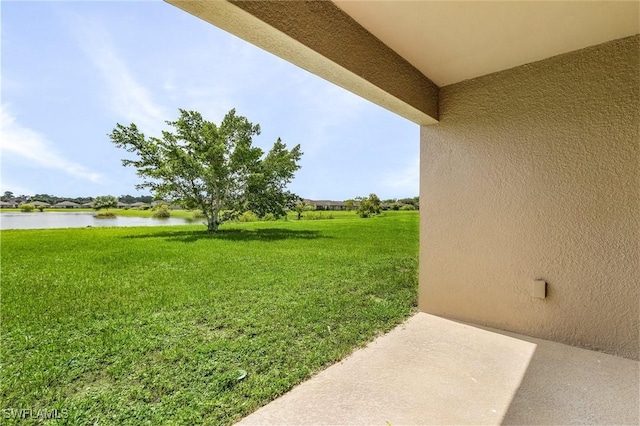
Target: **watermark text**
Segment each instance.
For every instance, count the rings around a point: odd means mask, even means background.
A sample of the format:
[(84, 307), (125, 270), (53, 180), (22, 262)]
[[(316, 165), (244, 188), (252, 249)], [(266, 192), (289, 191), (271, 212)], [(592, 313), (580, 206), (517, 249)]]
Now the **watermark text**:
[(23, 408), (19, 409), (15, 408), (4, 408), (1, 413), (3, 419), (37, 419), (44, 420), (65, 419), (70, 415), (67, 409), (47, 409), (45, 408), (41, 409)]

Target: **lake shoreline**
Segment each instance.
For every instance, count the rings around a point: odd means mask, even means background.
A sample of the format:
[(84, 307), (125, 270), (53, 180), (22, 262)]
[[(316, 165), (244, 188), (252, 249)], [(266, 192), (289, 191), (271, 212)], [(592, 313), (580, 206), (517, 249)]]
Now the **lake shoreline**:
[[(96, 212), (92, 210), (78, 211), (81, 209), (74, 209), (77, 211), (20, 212), (3, 212), (0, 216), (0, 230), (47, 229), (102, 227), (123, 227), (188, 225), (199, 224), (202, 219), (194, 219), (191, 212), (187, 212), (192, 216), (180, 215), (183, 217), (157, 218), (151, 217), (152, 211), (145, 215), (119, 215), (114, 211), (115, 217), (95, 217)], [(146, 211), (139, 211), (140, 214)]]

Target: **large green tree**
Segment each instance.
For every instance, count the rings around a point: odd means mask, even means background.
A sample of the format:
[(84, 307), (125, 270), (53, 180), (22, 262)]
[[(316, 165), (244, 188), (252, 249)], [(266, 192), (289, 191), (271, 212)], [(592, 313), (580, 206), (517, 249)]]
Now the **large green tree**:
[(359, 201), (357, 212), (362, 218), (367, 218), (373, 214), (379, 214), (381, 210), (381, 201), (377, 195), (373, 193), (371, 193), (368, 198), (362, 197), (358, 197), (355, 199)]
[(253, 210), (260, 216), (270, 212), (278, 217), (285, 214), (285, 208), (293, 203), (299, 197), (286, 190), (286, 186), (293, 178), (302, 154), (298, 144), (289, 151), (279, 138), (265, 157), (261, 148), (253, 146), (252, 137), (260, 133), (260, 126), (252, 123), (245, 117), (237, 115), (235, 109), (227, 113), (219, 125), (203, 119), (200, 113), (180, 109), (180, 115), (176, 121), (167, 121), (174, 131), (163, 131), (161, 138), (144, 136), (133, 123), (128, 126), (118, 124), (108, 136), (115, 145), (135, 154), (137, 159), (122, 159), (123, 165), (135, 167), (143, 182), (137, 188), (148, 188), (156, 197), (182, 203), (186, 208), (200, 209), (207, 220), (208, 231), (213, 232), (218, 230), (223, 210), (238, 213), (247, 210)]
[(113, 208), (117, 207), (118, 201), (115, 197), (110, 195), (104, 196), (97, 196), (93, 201), (93, 207), (95, 210), (99, 210), (103, 208), (110, 209), (108, 208)]

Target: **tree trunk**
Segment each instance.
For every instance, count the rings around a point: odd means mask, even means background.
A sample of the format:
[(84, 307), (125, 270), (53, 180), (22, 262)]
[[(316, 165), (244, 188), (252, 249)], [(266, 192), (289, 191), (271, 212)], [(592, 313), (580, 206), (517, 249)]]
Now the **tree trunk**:
[(218, 230), (219, 224), (216, 217), (209, 217), (208, 219), (207, 228), (208, 232), (213, 233), (217, 232)]
[(219, 217), (219, 213), (220, 209), (218, 208), (213, 208), (209, 215), (207, 213), (203, 211), (204, 212), (207, 219), (207, 229), (209, 233), (213, 233), (217, 232), (220, 224)]

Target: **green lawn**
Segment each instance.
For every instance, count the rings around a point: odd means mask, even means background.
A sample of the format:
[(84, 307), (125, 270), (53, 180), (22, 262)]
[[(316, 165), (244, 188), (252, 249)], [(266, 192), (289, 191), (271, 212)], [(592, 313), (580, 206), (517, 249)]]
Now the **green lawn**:
[[(417, 287), (418, 212), (388, 212), (379, 218), (355, 219), (353, 213), (332, 220), (260, 222), (224, 225), (217, 236), (207, 235), (202, 225), (149, 228), (96, 228), (1, 231), (1, 407), (4, 424), (25, 423), (5, 418), (20, 409), (57, 411), (64, 419), (55, 424), (231, 424), (405, 319), (415, 310)], [(242, 370), (248, 372), (244, 380), (237, 380)]]

